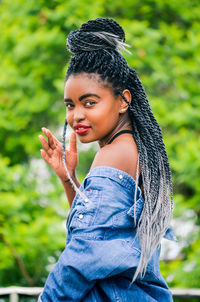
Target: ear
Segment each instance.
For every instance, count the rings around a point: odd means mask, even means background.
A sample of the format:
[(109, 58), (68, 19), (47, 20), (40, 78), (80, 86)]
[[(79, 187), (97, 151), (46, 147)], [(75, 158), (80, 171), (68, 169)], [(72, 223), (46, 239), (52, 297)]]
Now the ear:
[[(125, 113), (128, 109), (128, 105), (120, 95), (120, 101), (121, 101), (119, 113)], [(127, 89), (126, 89), (122, 92), (124, 96), (129, 103), (131, 103), (132, 99), (132, 97), (130, 91)]]

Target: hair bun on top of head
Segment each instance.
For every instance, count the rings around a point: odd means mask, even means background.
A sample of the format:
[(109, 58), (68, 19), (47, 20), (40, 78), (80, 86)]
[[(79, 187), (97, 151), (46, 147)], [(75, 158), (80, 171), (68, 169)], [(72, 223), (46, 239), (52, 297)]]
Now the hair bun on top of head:
[(115, 21), (111, 19), (107, 18), (98, 18), (94, 20), (90, 20), (86, 23), (83, 23), (80, 30), (75, 30), (70, 32), (67, 38), (67, 49), (72, 53), (76, 55), (80, 53), (85, 52), (103, 49), (111, 49), (119, 51), (123, 49), (129, 52), (129, 51), (125, 49), (125, 45), (129, 47), (129, 45), (125, 43), (125, 35), (124, 31), (120, 25)]

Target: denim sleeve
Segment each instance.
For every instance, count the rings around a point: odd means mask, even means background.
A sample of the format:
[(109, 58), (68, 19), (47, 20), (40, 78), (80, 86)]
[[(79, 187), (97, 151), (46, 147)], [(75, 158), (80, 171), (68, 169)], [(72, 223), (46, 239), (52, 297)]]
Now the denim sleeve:
[[(133, 204), (134, 191), (132, 192), (120, 184), (120, 181), (114, 181), (113, 179), (98, 176), (89, 178), (83, 184), (81, 189), (87, 197), (85, 201), (78, 194), (75, 198), (68, 219), (68, 233), (67, 244), (52, 272), (48, 276), (43, 292), (40, 297), (40, 301), (81, 301), (95, 285), (96, 280), (110, 277), (137, 266), (140, 257), (139, 244), (135, 237), (134, 219), (130, 215)], [(141, 211), (141, 197), (138, 193), (137, 200), (137, 207), (136, 212), (138, 217)]]

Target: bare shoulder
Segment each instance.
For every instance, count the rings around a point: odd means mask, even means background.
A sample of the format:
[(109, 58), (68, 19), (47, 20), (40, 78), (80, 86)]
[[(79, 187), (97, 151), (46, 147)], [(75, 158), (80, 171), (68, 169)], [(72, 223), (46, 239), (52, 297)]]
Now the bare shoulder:
[(136, 173), (137, 159), (138, 153), (136, 144), (125, 140), (122, 140), (121, 142), (108, 145), (105, 146), (98, 151), (96, 155), (92, 164), (91, 169), (98, 166), (107, 166), (119, 169), (124, 171), (129, 174), (135, 179)]

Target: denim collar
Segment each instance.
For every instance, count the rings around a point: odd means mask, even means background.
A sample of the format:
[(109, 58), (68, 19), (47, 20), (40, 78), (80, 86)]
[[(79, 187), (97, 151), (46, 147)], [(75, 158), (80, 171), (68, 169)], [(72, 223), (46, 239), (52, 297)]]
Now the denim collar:
[[(89, 171), (84, 179), (83, 185), (88, 178), (97, 176), (108, 178), (113, 180), (118, 183), (124, 187), (128, 190), (133, 191), (135, 190), (136, 182), (134, 178), (131, 175), (124, 171), (119, 169), (108, 166), (98, 166), (94, 168), (93, 168)], [(177, 239), (173, 230), (171, 226), (167, 229), (167, 230), (164, 236), (164, 238), (170, 240), (177, 241)], [(141, 194), (141, 190), (139, 186), (138, 185), (137, 194), (139, 197)], [(130, 210), (134, 210), (132, 208), (132, 206)]]
[[(123, 186), (127, 189), (132, 191), (135, 189), (136, 183), (136, 182), (131, 175), (122, 170), (115, 168), (107, 166), (97, 166), (89, 171), (84, 180), (85, 180), (91, 177), (97, 176), (109, 178), (113, 180)], [(141, 193), (141, 189), (138, 187), (139, 192)]]

